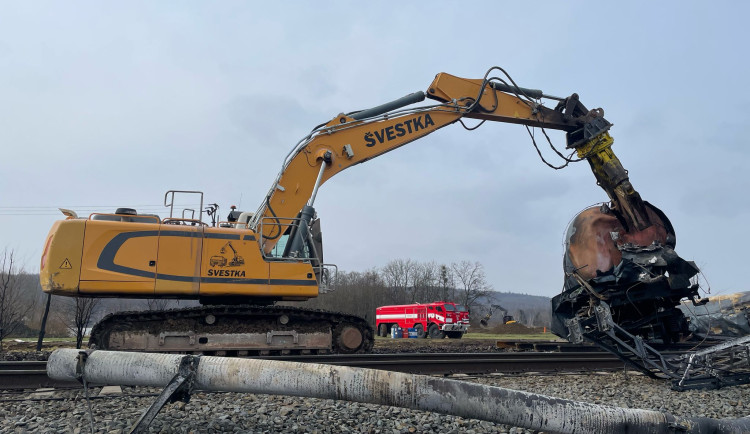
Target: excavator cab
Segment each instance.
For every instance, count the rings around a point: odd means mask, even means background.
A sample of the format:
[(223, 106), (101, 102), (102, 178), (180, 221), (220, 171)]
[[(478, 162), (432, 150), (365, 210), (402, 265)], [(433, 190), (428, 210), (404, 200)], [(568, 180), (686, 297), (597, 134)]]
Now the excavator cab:
[[(312, 211), (307, 219), (300, 215), (295, 218), (264, 217), (260, 220), (258, 233), (263, 234), (270, 232), (270, 236), (261, 235), (275, 241), (273, 247), (264, 255), (268, 261), (309, 261), (312, 267), (319, 285), (319, 292), (324, 293), (332, 291), (337, 271), (336, 265), (323, 263), (323, 250), (322, 233), (320, 220), (315, 214), (313, 208), (309, 207)], [(269, 224), (279, 229), (268, 231)]]

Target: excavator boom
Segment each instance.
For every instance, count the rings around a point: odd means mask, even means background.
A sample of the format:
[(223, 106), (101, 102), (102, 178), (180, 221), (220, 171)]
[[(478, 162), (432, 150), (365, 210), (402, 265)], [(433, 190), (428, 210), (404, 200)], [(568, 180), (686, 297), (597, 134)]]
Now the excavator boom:
[[(483, 80), (469, 80), (442, 73), (435, 78), (427, 92), (416, 92), (400, 99), (372, 109), (340, 115), (315, 129), (291, 152), (251, 223), (251, 227), (258, 228), (264, 220), (270, 223), (263, 225), (263, 245), (266, 252), (270, 251), (278, 239), (278, 235), (287, 229), (288, 224), (273, 224), (276, 216), (296, 216), (314, 194), (319, 186), (341, 171), (395, 149), (432, 133), (465, 117), (502, 122), (518, 123), (572, 131), (578, 129), (575, 119), (564, 120), (562, 112), (549, 109), (535, 102), (525, 100), (496, 90)], [(435, 105), (407, 108), (411, 104), (423, 101), (426, 97), (439, 102)]]

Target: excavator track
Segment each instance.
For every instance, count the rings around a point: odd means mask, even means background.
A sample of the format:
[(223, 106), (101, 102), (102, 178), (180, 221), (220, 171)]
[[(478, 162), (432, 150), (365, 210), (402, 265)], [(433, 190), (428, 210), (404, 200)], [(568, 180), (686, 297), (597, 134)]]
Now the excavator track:
[(362, 318), (346, 314), (284, 306), (220, 305), (158, 311), (122, 312), (108, 315), (93, 327), (89, 343), (92, 348), (110, 350), (200, 354), (226, 356), (281, 355), (298, 354), (365, 353), (370, 351), (374, 343), (372, 327)]

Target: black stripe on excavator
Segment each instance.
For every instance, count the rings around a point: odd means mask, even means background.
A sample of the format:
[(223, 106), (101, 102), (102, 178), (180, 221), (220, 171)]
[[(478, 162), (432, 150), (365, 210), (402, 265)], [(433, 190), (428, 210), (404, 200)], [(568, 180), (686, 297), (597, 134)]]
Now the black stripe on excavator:
[[(194, 276), (184, 276), (161, 274), (150, 271), (137, 269), (120, 265), (114, 263), (115, 254), (128, 239), (153, 236), (159, 236), (160, 231), (141, 231), (121, 233), (112, 238), (103, 249), (97, 262), (97, 267), (101, 269), (128, 275), (164, 280), (186, 282), (193, 282), (198, 279)], [(221, 283), (254, 284), (316, 286), (317, 280), (279, 279), (252, 279), (209, 277), (200, 277), (200, 283)], [(161, 236), (196, 237), (202, 235), (197, 232), (172, 231), (161, 231)], [(220, 234), (203, 234), (205, 238), (232, 239), (240, 239), (240, 235)]]
[[(263, 285), (267, 284), (274, 285), (286, 285), (309, 286), (317, 286), (317, 280), (275, 279), (254, 279), (232, 278), (210, 277), (201, 277), (199, 281), (201, 283), (221, 283), (244, 284), (248, 284)], [(192, 282), (198, 280), (194, 277), (190, 276), (183, 276), (160, 274), (156, 274), (156, 279), (163, 280), (186, 282)]]
[[(128, 239), (135, 238), (158, 236), (159, 231), (142, 231), (138, 232), (131, 232), (121, 233), (112, 238), (103, 249), (97, 262), (97, 268), (105, 270), (130, 275), (149, 278), (155, 278), (156, 273), (152, 271), (142, 270), (115, 264), (114, 259), (116, 254), (119, 249)], [(192, 235), (193, 233), (187, 233)]]

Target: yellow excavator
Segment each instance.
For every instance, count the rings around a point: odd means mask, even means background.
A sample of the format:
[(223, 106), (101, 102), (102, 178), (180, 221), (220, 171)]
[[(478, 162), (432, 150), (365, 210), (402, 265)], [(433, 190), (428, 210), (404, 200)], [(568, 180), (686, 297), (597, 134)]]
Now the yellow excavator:
[[(361, 318), (352, 315), (274, 305), (278, 301), (304, 301), (329, 290), (337, 268), (324, 262), (320, 222), (313, 207), (319, 187), (339, 172), (421, 138), (454, 123), (469, 119), (517, 124), (564, 131), (570, 153), (565, 162), (587, 159), (599, 184), (611, 199), (609, 208), (600, 212), (611, 217), (641, 244), (667, 243), (669, 235), (662, 214), (641, 200), (611, 148), (610, 126), (601, 109), (587, 110), (576, 94), (563, 98), (548, 95), (539, 90), (519, 87), (502, 68), (492, 67), (483, 78), (467, 79), (440, 72), (424, 92), (420, 91), (370, 109), (341, 114), (316, 127), (289, 152), (256, 213), (232, 211), (227, 222), (204, 223), (202, 215), (186, 217), (175, 213), (176, 196), (193, 195), (204, 210), (203, 194), (199, 192), (171, 191), (164, 197), (170, 216), (163, 218), (127, 209), (80, 218), (72, 211), (65, 210), (68, 219), (55, 222), (45, 242), (41, 263), (41, 281), (44, 291), (61, 296), (194, 299), (201, 301), (200, 307), (162, 311), (116, 313), (102, 319), (92, 330), (89, 346), (113, 350), (183, 352), (224, 355), (338, 353), (368, 352), (373, 344), (373, 329)], [(234, 253), (233, 259), (222, 256), (228, 246)], [(427, 98), (433, 101), (431, 105), (413, 106)], [(542, 104), (553, 100), (554, 109)], [(593, 266), (584, 271), (596, 274)]]
[(492, 304), (488, 311), (485, 315), (480, 321), (480, 325), (485, 328), (489, 326), (489, 322), (495, 312), (498, 311), (502, 314), (502, 321), (501, 319), (503, 325), (508, 324), (513, 324), (517, 323), (517, 322), (512, 315), (509, 315), (507, 309), (497, 304)]

